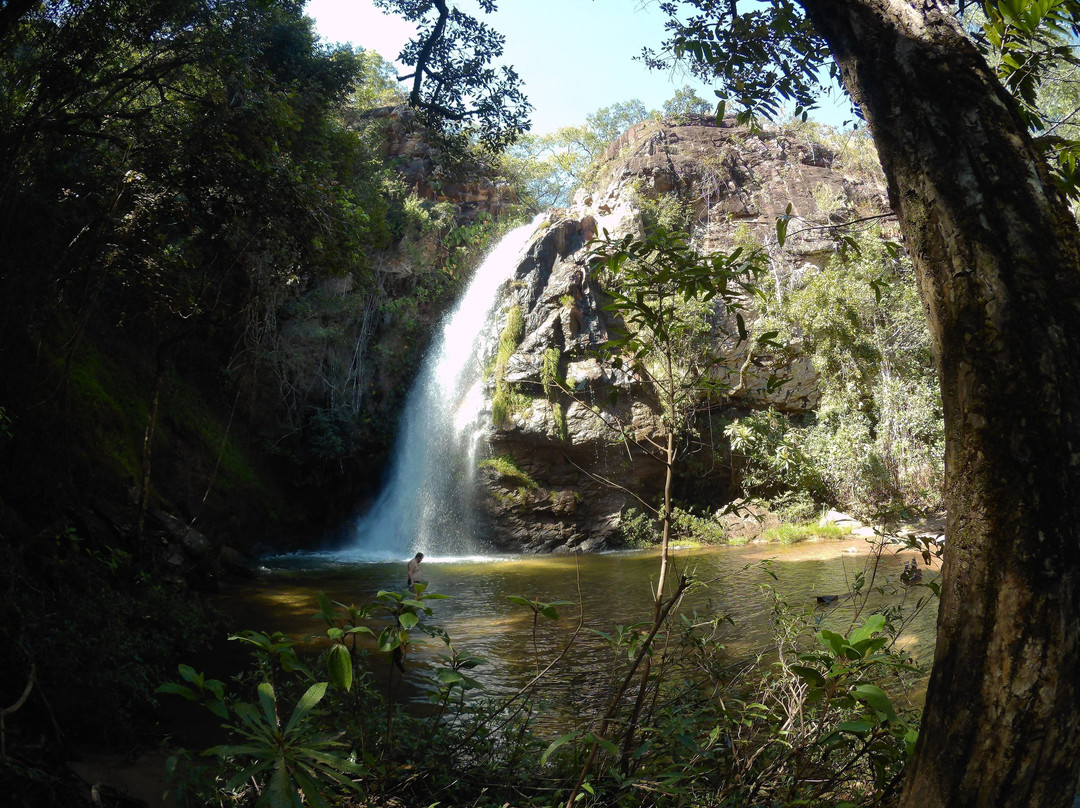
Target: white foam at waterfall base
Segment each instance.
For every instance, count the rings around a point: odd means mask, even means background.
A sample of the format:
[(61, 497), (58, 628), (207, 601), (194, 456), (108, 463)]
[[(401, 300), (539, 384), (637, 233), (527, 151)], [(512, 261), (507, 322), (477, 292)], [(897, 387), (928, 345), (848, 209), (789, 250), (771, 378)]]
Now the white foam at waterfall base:
[(352, 545), (340, 551), (342, 555), (360, 559), (401, 559), (418, 552), (441, 557), (475, 555), (472, 500), (477, 443), (483, 431), (478, 422), (485, 404), (480, 385), (483, 370), (477, 356), (477, 341), (490, 319), (499, 287), (513, 274), (543, 215), (507, 233), (485, 258), (455, 309), (449, 313), (425, 356), (419, 376), (409, 394), (385, 484), (372, 508), (355, 523)]

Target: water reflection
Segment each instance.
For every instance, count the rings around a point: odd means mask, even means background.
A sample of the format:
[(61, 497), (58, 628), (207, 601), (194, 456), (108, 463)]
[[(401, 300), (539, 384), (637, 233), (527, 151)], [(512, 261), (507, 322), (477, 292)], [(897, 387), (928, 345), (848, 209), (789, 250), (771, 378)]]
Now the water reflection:
[[(449, 634), (457, 649), (490, 660), (474, 672), (490, 695), (516, 691), (562, 650), (581, 620), (584, 628), (571, 650), (544, 680), (544, 691), (571, 711), (605, 691), (614, 663), (606, 643), (596, 632), (612, 632), (615, 625), (649, 621), (658, 562), (656, 551), (576, 556), (526, 556), (471, 558), (424, 557), (423, 569), (430, 591), (451, 596), (434, 602), (436, 624)], [(821, 626), (846, 632), (855, 617), (856, 602), (842, 597), (832, 605), (821, 607), (816, 598), (848, 593), (861, 572), (874, 590), (859, 620), (892, 604), (910, 608), (930, 593), (926, 587), (899, 587), (899, 574), (912, 553), (885, 550), (874, 570), (870, 545), (853, 538), (842, 542), (810, 542), (793, 545), (750, 545), (739, 548), (681, 549), (674, 551), (675, 574), (690, 574), (699, 584), (687, 597), (682, 613), (727, 614), (733, 623), (723, 628), (723, 640), (733, 660), (754, 655), (772, 646), (772, 591), (793, 610), (811, 613)], [(363, 562), (338, 556), (311, 554), (269, 559), (262, 579), (222, 596), (220, 607), (232, 615), (235, 627), (284, 631), (300, 639), (325, 629), (316, 614), (316, 592), (323, 591), (334, 601), (359, 604), (373, 600), (380, 590), (404, 591), (406, 562)], [(899, 642), (927, 666), (932, 658), (937, 604), (933, 600), (905, 629)], [(434, 640), (411, 651), (407, 679), (419, 695), (424, 679), (421, 672), (433, 666), (446, 648)], [(570, 601), (573, 605), (559, 607), (559, 621), (539, 620), (534, 644), (532, 611), (509, 601), (511, 595), (544, 602)], [(376, 675), (385, 675), (388, 662), (383, 655), (375, 655)], [(926, 571), (922, 583), (935, 582), (938, 571)]]

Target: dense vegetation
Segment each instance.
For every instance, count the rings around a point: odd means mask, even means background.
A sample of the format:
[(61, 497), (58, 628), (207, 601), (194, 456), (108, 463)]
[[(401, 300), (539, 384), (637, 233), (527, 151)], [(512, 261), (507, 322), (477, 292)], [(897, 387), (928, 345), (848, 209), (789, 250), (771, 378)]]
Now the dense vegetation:
[[(391, 416), (430, 325), (475, 257), (514, 213), (565, 201), (570, 190), (595, 176), (606, 147), (629, 125), (660, 115), (676, 119), (705, 112), (705, 102), (684, 89), (657, 113), (634, 101), (599, 110), (582, 126), (523, 141), (516, 151), (496, 158), (434, 133), (425, 176), (405, 175), (383, 155), (409, 119), (385, 112), (403, 100), (387, 64), (372, 54), (319, 44), (296, 2), (163, 4), (137, 9), (108, 4), (46, 3), (5, 19), (2, 60), (3, 105), (2, 318), (4, 482), (0, 526), (4, 565), (2, 641), (11, 651), (0, 702), (14, 704), (29, 682), (33, 690), (9, 739), (14, 750), (33, 735), (128, 744), (154, 712), (153, 690), (195, 639), (215, 632), (214, 619), (181, 593), (180, 582), (206, 587), (224, 570), (216, 547), (319, 534), (333, 491), (348, 491), (359, 473), (356, 459), (383, 451), (393, 427)], [(443, 194), (454, 182), (483, 175), (488, 165), (508, 178), (520, 207), (463, 219)], [(16, 773), (28, 799), (65, 799), (65, 784), (28, 760)], [(207, 532), (210, 542), (177, 529), (169, 513)], [(87, 676), (76, 673), (86, 658), (97, 660)], [(350, 505), (331, 504), (330, 520)], [(676, 509), (686, 527), (697, 518)]]
[[(486, 181), (502, 218), (453, 208), (443, 189), (464, 178), (485, 183), (482, 154), (423, 144), (415, 155), (396, 151), (413, 126), (392, 72), (379, 56), (319, 43), (298, 1), (11, 3), (0, 9), (0, 443), (0, 641), (5, 649), (0, 704), (21, 706), (4, 737), (9, 751), (100, 743), (137, 745), (154, 705), (153, 690), (174, 667), (179, 650), (198, 646), (213, 624), (184, 586), (211, 587), (239, 556), (257, 544), (286, 546), (318, 537), (353, 507), (356, 488), (372, 481), (391, 437), (396, 409), (429, 331), (478, 251), (515, 214), (513, 189)], [(27, 803), (47, 804), (52, 772), (39, 770), (42, 793), (15, 791)], [(35, 781), (34, 764), (14, 765), (5, 754), (5, 770), (21, 784)], [(399, 163), (421, 159), (423, 175), (404, 175)]]
[[(181, 683), (157, 685), (214, 622), (177, 584), (211, 585), (223, 569), (222, 544), (311, 536), (352, 505), (343, 501), (388, 444), (393, 414), (430, 324), (482, 248), (517, 210), (463, 219), (445, 200), (451, 184), (501, 168), (523, 210), (565, 201), (620, 130), (648, 115), (634, 102), (598, 111), (585, 125), (496, 158), (476, 146), (506, 147), (519, 135), (524, 108), (471, 134), (455, 98), (416, 95), (418, 108), (458, 122), (437, 133), (421, 180), (385, 159), (390, 140), (410, 124), (386, 65), (369, 54), (321, 45), (294, 0), (132, 3), (10, 2), (0, 7), (0, 379), (0, 641), (7, 652), (0, 687), (0, 766), (16, 804), (72, 804), (76, 797), (48, 759), (71, 743), (131, 743), (160, 698), (172, 694), (202, 703), (236, 730), (236, 741), (179, 770), (179, 799), (190, 804), (310, 804), (409, 800), (455, 804), (555, 803), (869, 805), (893, 801), (915, 738), (915, 719), (893, 705), (909, 666), (889, 649), (907, 616), (891, 613), (852, 624), (846, 636), (803, 624), (777, 605), (777, 653), (751, 672), (729, 670), (714, 631), (725, 616), (678, 613), (688, 578), (657, 587), (653, 621), (612, 633), (611, 699), (599, 724), (544, 743), (528, 730), (535, 691), (501, 705), (466, 699), (478, 659), (458, 649), (431, 622), (425, 592), (357, 607), (319, 602), (328, 628), (319, 658), (298, 656), (289, 637), (243, 633), (258, 662), (228, 687), (181, 666)], [(931, 277), (926, 248), (911, 262), (877, 233), (844, 236), (840, 253), (820, 274), (760, 293), (763, 342), (803, 341), (823, 379), (821, 409), (809, 422), (793, 423), (773, 412), (752, 413), (727, 424), (728, 455), (745, 493), (798, 509), (840, 503), (874, 516), (940, 504), (944, 434), (927, 332), (919, 319), (913, 276)], [(698, 267), (668, 209), (658, 205), (645, 238), (669, 246), (678, 271), (656, 280), (646, 260), (629, 268), (611, 288), (627, 313), (635, 306), (661, 340), (625, 339), (666, 395), (668, 465), (697, 400), (676, 382), (703, 352), (699, 338), (713, 325), (696, 300), (722, 273)], [(1075, 150), (1049, 114), (1076, 106), (1069, 86), (1043, 82), (1067, 54), (1072, 5), (988, 4), (978, 38), (1002, 83), (1020, 99), (1015, 116), (1050, 137), (1058, 186), (1075, 187)], [(715, 26), (702, 17), (674, 29), (676, 50), (739, 91), (743, 107), (779, 111), (774, 91), (804, 107), (812, 87), (754, 68), (761, 55), (736, 47), (762, 19), (738, 16), (732, 3)], [(401, 659), (415, 630), (446, 642), (447, 657), (432, 679), (433, 715), (408, 716), (373, 686), (363, 647)], [(765, 9), (799, 56), (786, 67), (814, 66), (828, 43), (785, 1)], [(699, 529), (706, 521), (664, 499), (663, 525)], [(663, 112), (670, 117), (702, 114), (704, 102), (682, 91)], [(461, 18), (464, 34), (501, 49), (501, 39)], [(563, 606), (517, 598), (538, 622)], [(433, 75), (423, 48), (413, 48), (418, 77)], [(394, 3), (421, 15), (445, 3)], [(995, 531), (979, 528), (965, 546), (980, 547)], [(886, 164), (893, 182), (905, 164), (893, 152)], [(1055, 776), (1076, 772), (1074, 762), (1053, 760)], [(864, 89), (873, 121), (885, 117)], [(963, 737), (978, 735), (973, 708)], [(736, 46), (717, 56), (716, 36)]]
[[(544, 710), (544, 675), (572, 650), (583, 619), (566, 643), (554, 644), (548, 621), (568, 619), (571, 605), (510, 597), (532, 619), (536, 676), (517, 692), (497, 699), (484, 695), (480, 682), (486, 661), (453, 642), (432, 617), (436, 597), (420, 585), (415, 593), (382, 592), (375, 601), (357, 606), (319, 598), (323, 652), (314, 657), (286, 636), (243, 631), (232, 639), (250, 647), (254, 658), (249, 675), (226, 684), (185, 665), (163, 691), (203, 706), (225, 721), (231, 740), (198, 757), (184, 752), (171, 761), (173, 793), (179, 805), (298, 805), (301, 793), (306, 804), (377, 805), (408, 804), (489, 805), (623, 804), (728, 806), (760, 804), (828, 806), (890, 804), (915, 735), (916, 714), (908, 699), (917, 672), (895, 641), (927, 599), (866, 618), (856, 607), (844, 635), (817, 626), (822, 615), (800, 614), (772, 595), (775, 649), (754, 661), (732, 664), (724, 646), (731, 615), (708, 611), (670, 609), (697, 585), (683, 579), (661, 622), (620, 625), (603, 635), (610, 653), (610, 668), (597, 674), (599, 692), (612, 694), (565, 721), (570, 730), (551, 740), (534, 729)], [(419, 669), (430, 707), (402, 704), (402, 670), (425, 641), (439, 650), (425, 652)], [(649, 695), (636, 718), (622, 695), (652, 659)], [(856, 598), (863, 598), (872, 567), (856, 583)], [(662, 625), (664, 642), (652, 645)]]

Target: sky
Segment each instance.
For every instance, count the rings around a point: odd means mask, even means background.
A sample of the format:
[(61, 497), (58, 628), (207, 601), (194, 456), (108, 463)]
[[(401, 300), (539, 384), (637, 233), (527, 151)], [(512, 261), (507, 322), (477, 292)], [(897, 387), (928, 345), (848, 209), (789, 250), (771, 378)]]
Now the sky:
[[(505, 54), (500, 62), (514, 66), (525, 83), (524, 91), (534, 108), (531, 117), (533, 134), (548, 134), (561, 127), (585, 124), (587, 115), (613, 104), (639, 98), (649, 110), (659, 109), (682, 85), (690, 84), (703, 99), (716, 102), (713, 90), (683, 72), (651, 71), (634, 59), (645, 45), (658, 50), (664, 35), (664, 16), (655, 3), (632, 0), (500, 0), (496, 13), (483, 14), (472, 0), (462, 0), (456, 4), (506, 36)], [(404, 43), (415, 34), (415, 26), (375, 8), (370, 0), (309, 0), (305, 12), (315, 20), (317, 33), (329, 44), (345, 43), (375, 51), (393, 64)], [(837, 126), (850, 117), (845, 101), (838, 99), (811, 117)]]

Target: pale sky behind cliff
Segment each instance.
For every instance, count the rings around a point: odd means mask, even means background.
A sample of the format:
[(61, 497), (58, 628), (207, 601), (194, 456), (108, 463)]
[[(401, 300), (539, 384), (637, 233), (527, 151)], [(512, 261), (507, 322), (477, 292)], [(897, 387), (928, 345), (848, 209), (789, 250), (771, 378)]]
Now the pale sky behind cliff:
[[(715, 104), (714, 91), (682, 72), (651, 71), (634, 59), (644, 46), (660, 47), (665, 17), (654, 3), (631, 0), (500, 0), (498, 11), (485, 16), (471, 0), (462, 0), (459, 6), (483, 20), (507, 38), (502, 64), (513, 65), (524, 81), (526, 94), (534, 108), (531, 117), (533, 134), (546, 134), (563, 126), (584, 125), (587, 115), (607, 106), (637, 98), (650, 110), (657, 110), (685, 84), (690, 84), (701, 97)], [(305, 12), (315, 20), (317, 32), (328, 43), (347, 43), (375, 51), (393, 63), (405, 42), (415, 34), (415, 27), (396, 16), (384, 14), (368, 0), (309, 0)], [(832, 99), (822, 99), (822, 110), (810, 114), (816, 120), (838, 126), (853, 117), (838, 91)]]

